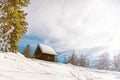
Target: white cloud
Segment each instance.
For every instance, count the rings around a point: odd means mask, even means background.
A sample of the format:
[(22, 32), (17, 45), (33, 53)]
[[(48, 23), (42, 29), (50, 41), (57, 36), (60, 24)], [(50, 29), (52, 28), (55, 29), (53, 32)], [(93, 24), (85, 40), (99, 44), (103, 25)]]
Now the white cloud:
[[(28, 9), (27, 8), (28, 13), (28, 17), (27, 19), (29, 23), (29, 27), (28, 30), (27, 35), (36, 35), (44, 38), (47, 43), (57, 47), (56, 48), (66, 49), (65, 50), (69, 49), (73, 49), (86, 48), (97, 46), (102, 46), (106, 45), (113, 46), (120, 46), (120, 22), (120, 4), (119, 0), (31, 0), (31, 3)], [(56, 41), (53, 43), (51, 43), (51, 41)]]

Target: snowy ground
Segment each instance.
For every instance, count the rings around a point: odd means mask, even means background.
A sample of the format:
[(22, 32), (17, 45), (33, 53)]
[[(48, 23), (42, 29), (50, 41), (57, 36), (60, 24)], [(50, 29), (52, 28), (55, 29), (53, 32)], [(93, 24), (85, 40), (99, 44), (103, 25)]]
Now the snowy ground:
[(32, 59), (28, 59), (24, 57), (24, 56), (20, 54), (8, 53), (0, 53), (0, 80), (120, 80), (120, 73), (118, 72), (105, 71), (85, 68), (80, 67), (71, 65), (69, 64), (61, 64), (55, 63), (44, 61)]

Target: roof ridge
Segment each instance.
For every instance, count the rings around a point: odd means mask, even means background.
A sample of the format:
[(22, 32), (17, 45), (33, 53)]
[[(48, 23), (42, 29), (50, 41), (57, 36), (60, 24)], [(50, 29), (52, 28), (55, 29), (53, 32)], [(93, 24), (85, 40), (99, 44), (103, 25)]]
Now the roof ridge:
[(45, 53), (50, 54), (57, 55), (57, 54), (53, 47), (48, 45), (39, 43), (40, 44), (38, 44), (41, 49), (42, 52)]

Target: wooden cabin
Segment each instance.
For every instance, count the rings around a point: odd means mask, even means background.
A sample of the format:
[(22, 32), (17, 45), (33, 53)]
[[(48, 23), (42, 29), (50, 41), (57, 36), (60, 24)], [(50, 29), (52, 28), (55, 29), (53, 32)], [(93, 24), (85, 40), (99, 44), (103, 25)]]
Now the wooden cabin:
[(38, 44), (35, 51), (33, 55), (34, 58), (42, 60), (51, 61), (53, 62), (57, 60), (56, 59), (57, 54), (55, 50), (50, 46), (43, 44)]

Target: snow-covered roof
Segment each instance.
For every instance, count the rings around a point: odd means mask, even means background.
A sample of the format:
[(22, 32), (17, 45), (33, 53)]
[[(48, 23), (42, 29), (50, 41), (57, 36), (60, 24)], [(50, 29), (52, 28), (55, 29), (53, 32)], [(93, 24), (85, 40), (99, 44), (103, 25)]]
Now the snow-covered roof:
[(43, 44), (39, 44), (39, 46), (41, 49), (42, 53), (52, 54), (53, 55), (57, 55), (56, 51), (50, 46)]

